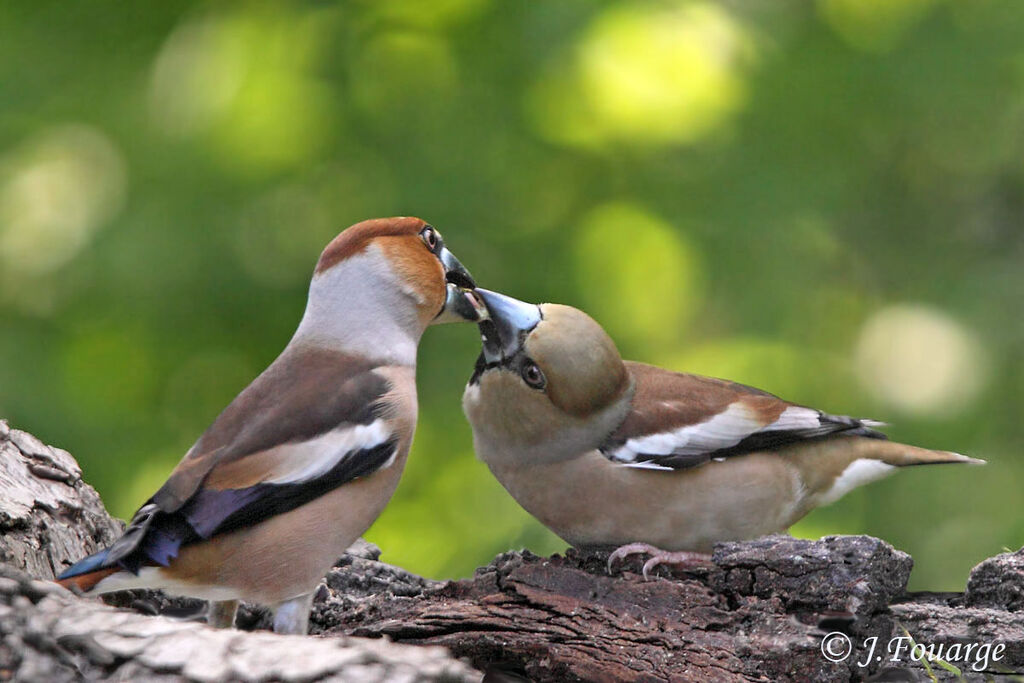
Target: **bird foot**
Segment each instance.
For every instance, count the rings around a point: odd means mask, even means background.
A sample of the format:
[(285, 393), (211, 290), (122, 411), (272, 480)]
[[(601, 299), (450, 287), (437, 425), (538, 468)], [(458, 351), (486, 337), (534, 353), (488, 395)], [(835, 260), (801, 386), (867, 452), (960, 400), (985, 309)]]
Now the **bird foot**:
[(651, 556), (642, 567), (642, 575), (645, 580), (649, 579), (650, 571), (662, 564), (670, 564), (685, 568), (710, 565), (711, 559), (710, 554), (688, 551), (666, 551), (646, 543), (631, 543), (620, 547), (610, 554), (607, 565), (609, 574), (613, 569), (613, 565), (631, 555), (644, 554)]
[(283, 634), (306, 635), (308, 631), (310, 613), (314, 591), (283, 602), (277, 607), (274, 614), (273, 629), (275, 633)]
[(238, 600), (228, 600), (226, 601), (211, 601), (208, 606), (207, 613), (207, 623), (214, 628), (233, 628), (239, 604)]

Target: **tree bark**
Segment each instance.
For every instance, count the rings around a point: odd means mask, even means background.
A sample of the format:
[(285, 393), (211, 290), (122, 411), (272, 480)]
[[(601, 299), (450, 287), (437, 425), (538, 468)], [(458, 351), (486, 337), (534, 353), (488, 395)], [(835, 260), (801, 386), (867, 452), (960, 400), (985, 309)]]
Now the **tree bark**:
[(118, 610), (95, 601), (78, 599), (55, 584), (32, 580), (24, 573), (0, 565), (0, 680), (61, 682), (66, 681), (330, 681), (362, 683), (384, 681), (478, 681), (479, 675), (441, 648), (398, 645), (382, 640), (344, 637), (318, 638), (210, 628), (198, 623)]
[[(748, 542), (717, 545), (712, 566), (688, 572), (658, 568), (658, 579), (644, 581), (639, 560), (610, 575), (605, 566), (607, 554), (569, 550), (565, 557), (540, 558), (525, 552), (506, 553), (468, 580), (444, 583), (407, 598), (380, 594), (354, 604), (334, 587), (318, 606), (317, 622), (326, 633), (389, 637), (398, 642), (444, 646), (483, 669), (500, 668), (537, 681), (792, 681), (859, 680), (881, 675), (881, 680), (914, 680), (928, 673), (909, 653), (912, 645), (903, 628), (920, 644), (1001, 643), (1006, 647), (998, 661), (977, 662), (974, 655), (953, 662), (968, 680), (983, 680), (992, 674), (1024, 671), (1024, 612), (991, 601), (985, 608), (964, 606), (972, 594), (905, 594), (905, 588), (912, 564), (910, 557), (880, 540), (863, 536), (837, 536), (811, 541), (775, 536)], [(854, 650), (839, 662), (822, 656), (822, 640), (834, 631), (849, 638)], [(992, 576), (993, 584), (1021, 578), (1024, 556), (1020, 553), (996, 558), (1011, 578)], [(956, 678), (939, 664), (930, 664), (937, 678)]]
[[(145, 590), (114, 596), (122, 610), (73, 596), (53, 584), (28, 578), (52, 578), (54, 570), (112, 540), (120, 528), (80, 476), (72, 458), (0, 423), (0, 556), (7, 565), (0, 565), (0, 680), (343, 680), (503, 680), (574, 681), (758, 681), (955, 679), (954, 665), (967, 681), (1024, 670), (1024, 551), (991, 558), (975, 568), (964, 594), (906, 594), (912, 558), (875, 538), (856, 536), (807, 541), (781, 536), (717, 546), (710, 565), (686, 571), (660, 566), (651, 581), (641, 578), (638, 559), (608, 573), (605, 553), (572, 551), (543, 559), (526, 552), (506, 552), (465, 581), (431, 581), (378, 561), (379, 550), (362, 542), (342, 557), (317, 590), (309, 638), (248, 631), (269, 628), (269, 612), (245, 605), (238, 618), (240, 630), (216, 631), (194, 622), (202, 604)], [(943, 649), (944, 661), (925, 665), (910, 653), (914, 644)], [(822, 654), (825, 635), (848, 639), (853, 651)], [(990, 649), (983, 660), (976, 649), (986, 643)]]
[(115, 540), (121, 534), (122, 526), (108, 515), (96, 491), (82, 480), (80, 468), (72, 456), (65, 451), (45, 445), (31, 434), (10, 428), (5, 421), (0, 420), (0, 558), (0, 562), (15, 566), (38, 578), (53, 578), (69, 564)]

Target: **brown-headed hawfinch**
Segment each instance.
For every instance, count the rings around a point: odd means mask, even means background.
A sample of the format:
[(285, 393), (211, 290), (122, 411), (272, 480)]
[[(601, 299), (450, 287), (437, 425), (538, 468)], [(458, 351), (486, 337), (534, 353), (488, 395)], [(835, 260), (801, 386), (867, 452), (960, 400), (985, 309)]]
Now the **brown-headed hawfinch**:
[(305, 312), (294, 335), (278, 358), (227, 406), (184, 457), (163, 486), (137, 511), (122, 537), (109, 547), (76, 563), (59, 577), (60, 584), (91, 594), (136, 588), (159, 588), (175, 594), (211, 600), (210, 621), (224, 627), (232, 624), (239, 599), (275, 607), (274, 631), (285, 633), (306, 633), (313, 589), (339, 556), (375, 521), (397, 486), (410, 446), (417, 417), (415, 367), (418, 342), (428, 325), (449, 320), (477, 320), (484, 309), (470, 292), (472, 277), (445, 246), (437, 230), (415, 217), (366, 220), (343, 231), (323, 250), (313, 276)]
[(613, 341), (593, 319), (575, 308), (555, 304), (533, 305), (478, 288), (491, 317), (480, 322), (484, 348), (464, 394), (463, 406), (473, 431), (475, 451), (518, 504), (574, 547), (619, 547), (608, 562), (639, 552), (651, 554), (643, 573), (662, 561), (681, 564), (703, 561), (716, 542), (747, 539), (784, 531), (814, 508), (834, 502), (850, 490), (906, 466), (937, 463), (983, 463), (962, 455), (895, 443), (874, 429), (882, 423), (836, 415), (791, 403), (766, 392), (734, 382), (671, 371), (621, 359)]

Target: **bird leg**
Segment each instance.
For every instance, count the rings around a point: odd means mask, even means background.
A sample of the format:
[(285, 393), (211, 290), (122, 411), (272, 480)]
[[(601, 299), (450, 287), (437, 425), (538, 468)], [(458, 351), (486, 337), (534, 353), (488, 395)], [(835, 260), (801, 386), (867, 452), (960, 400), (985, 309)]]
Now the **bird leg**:
[(207, 624), (216, 628), (230, 628), (234, 626), (235, 618), (239, 604), (238, 600), (228, 600), (224, 601), (210, 601), (207, 610)]
[(274, 615), (273, 629), (275, 633), (306, 635), (308, 631), (310, 613), (313, 597), (312, 592), (281, 603), (277, 608)]
[(609, 573), (611, 573), (615, 562), (620, 561), (631, 555), (638, 554), (646, 554), (652, 557), (643, 565), (642, 574), (645, 580), (650, 578), (649, 573), (657, 566), (663, 564), (670, 564), (685, 568), (710, 564), (711, 554), (689, 551), (678, 551), (674, 552), (666, 551), (646, 543), (631, 543), (620, 547), (610, 554), (607, 565)]

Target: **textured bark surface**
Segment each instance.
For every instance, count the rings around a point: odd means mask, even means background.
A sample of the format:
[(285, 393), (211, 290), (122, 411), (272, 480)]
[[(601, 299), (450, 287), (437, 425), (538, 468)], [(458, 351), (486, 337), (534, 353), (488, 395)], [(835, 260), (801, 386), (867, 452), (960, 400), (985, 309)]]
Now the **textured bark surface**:
[(480, 676), (468, 666), (455, 660), (443, 649), (403, 646), (384, 641), (343, 637), (317, 638), (209, 628), (202, 624), (163, 617), (145, 616), (74, 597), (53, 584), (30, 580), (26, 574), (0, 566), (0, 679), (53, 682), (87, 680), (148, 681), (340, 681), (356, 683), (386, 681), (478, 681)]
[(52, 578), (69, 564), (113, 541), (121, 534), (122, 526), (108, 515), (96, 491), (82, 480), (80, 468), (72, 456), (65, 451), (45, 445), (31, 434), (11, 428), (0, 419), (0, 545), (0, 562), (21, 569), (37, 578)]
[[(338, 563), (317, 590), (309, 638), (244, 632), (269, 628), (269, 613), (261, 607), (244, 606), (237, 622), (242, 630), (214, 631), (197, 622), (203, 604), (144, 590), (119, 595), (109, 600), (124, 610), (75, 597), (49, 583), (30, 580), (21, 570), (48, 579), (64, 559), (74, 560), (113, 538), (120, 526), (107, 516), (94, 492), (81, 482), (71, 457), (13, 430), (0, 430), (0, 504), (5, 524), (0, 549), (7, 565), (0, 565), (0, 680), (346, 680), (481, 680), (519, 680), (516, 675), (539, 681), (759, 681), (956, 679), (954, 664), (967, 680), (988, 680), (995, 674), (1024, 672), (1024, 551), (991, 557), (973, 571), (965, 594), (905, 594), (912, 558), (879, 540), (861, 536), (805, 541), (782, 536), (717, 546), (710, 565), (686, 571), (660, 567), (651, 581), (641, 579), (639, 557), (608, 573), (605, 553), (572, 551), (544, 559), (525, 552), (505, 553), (467, 580), (434, 582), (378, 561), (380, 551), (370, 544), (358, 543)], [(1003, 645), (1001, 657), (981, 661), (977, 654), (926, 667), (909, 655), (912, 642), (930, 646)], [(837, 631), (853, 645), (849, 656), (832, 662), (822, 654), (822, 638)], [(49, 456), (69, 478), (35, 468), (38, 452)], [(886, 647), (892, 638), (904, 638), (904, 651), (897, 662)]]
[[(640, 560), (609, 576), (605, 554), (570, 550), (565, 557), (540, 558), (527, 553), (506, 553), (468, 580), (431, 585), (404, 597), (387, 591), (354, 597), (337, 569), (328, 578), (329, 589), (319, 598), (315, 614), (317, 627), (329, 633), (389, 637), (398, 642), (443, 645), (485, 670), (503, 669), (538, 681), (689, 681), (930, 680), (929, 671), (909, 654), (913, 644), (949, 647), (960, 643), (961, 653), (945, 660), (960, 669), (960, 676), (936, 662), (929, 666), (936, 679), (991, 680), (991, 675), (1024, 672), (1024, 614), (1015, 600), (1018, 594), (1007, 590), (1024, 572), (1024, 553), (1001, 555), (980, 565), (971, 576), (972, 587), (981, 579), (998, 590), (985, 607), (965, 606), (965, 594), (905, 594), (912, 559), (878, 539), (861, 536), (830, 537), (814, 542), (777, 535), (751, 542), (722, 544), (715, 549), (712, 566), (687, 572), (658, 569), (660, 577), (646, 582), (640, 575)], [(836, 631), (848, 637), (853, 649), (843, 661), (833, 662), (822, 655), (822, 638)], [(400, 570), (372, 563), (353, 567), (359, 576), (371, 570), (381, 586), (393, 585), (385, 576), (394, 571), (394, 585), (408, 585)], [(962, 651), (968, 643), (1005, 646), (998, 660)]]
[(973, 607), (1001, 607), (1013, 610), (1024, 610), (1024, 548), (1014, 553), (1003, 554), (984, 561), (974, 568), (970, 576), (965, 597), (966, 604)]
[(627, 566), (625, 572), (608, 575), (604, 554), (569, 551), (566, 557), (539, 558), (528, 553), (507, 553), (471, 579), (442, 585), (411, 598), (371, 598), (350, 609), (341, 603), (325, 610), (336, 624), (328, 631), (359, 635), (384, 634), (400, 642), (444, 645), (483, 668), (497, 666), (539, 681), (605, 680), (632, 681), (687, 680), (842, 680), (851, 676), (849, 663), (831, 663), (819, 653), (823, 622), (833, 621), (857, 636), (887, 635), (893, 626), (883, 613), (889, 599), (901, 591), (910, 570), (910, 558), (874, 538), (852, 537), (810, 542), (775, 536), (752, 543), (718, 546), (711, 569), (646, 581), (639, 575), (639, 564)]

